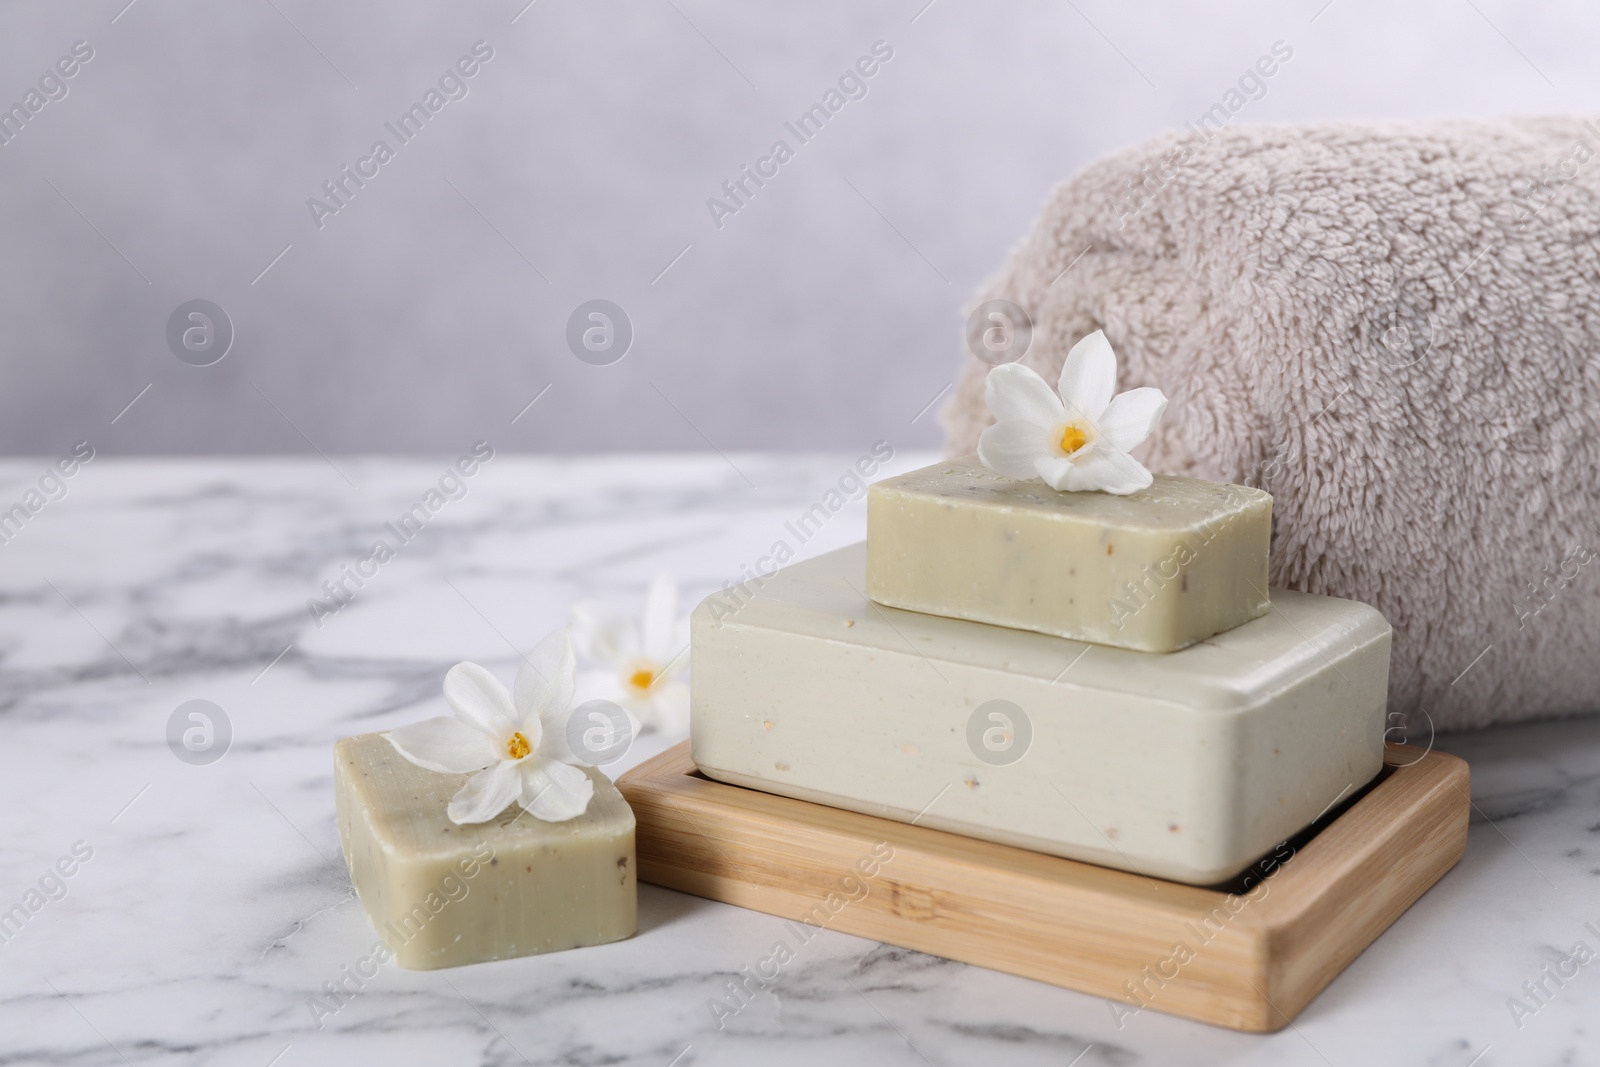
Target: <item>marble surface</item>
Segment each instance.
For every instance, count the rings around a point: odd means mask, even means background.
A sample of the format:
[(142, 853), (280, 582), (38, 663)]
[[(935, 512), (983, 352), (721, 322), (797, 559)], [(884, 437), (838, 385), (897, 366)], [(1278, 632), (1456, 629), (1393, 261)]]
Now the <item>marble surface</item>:
[[(337, 613), (315, 623), (306, 602), (434, 485), (450, 460), (93, 461), (0, 548), (0, 910), (43, 901), (0, 946), (0, 1064), (641, 1064), (1080, 1064), (1556, 1064), (1600, 1061), (1600, 960), (1581, 967), (1537, 1007), (1522, 990), (1600, 930), (1600, 718), (1439, 737), (1437, 744), (1472, 761), (1475, 814), (1466, 858), (1322, 994), (1289, 1030), (1261, 1038), (1145, 1012), (1118, 1025), (1103, 1000), (826, 931), (804, 946), (774, 984), (719, 1029), (707, 1004), (740, 969), (768, 955), (780, 920), (644, 885), (639, 937), (606, 947), (425, 974), (383, 968), (332, 1015), (318, 1018), (311, 1003), (369, 951), (376, 936), (350, 891), (334, 830), (331, 749), (334, 739), (439, 713), (443, 670), (471, 658), (510, 676), (516, 652), (561, 622), (574, 598), (597, 595), (631, 607), (656, 571), (672, 571), (697, 598), (733, 579), (781, 540), (807, 555), (863, 536), (863, 504), (848, 504), (804, 546), (784, 525), (823, 497), (856, 456), (819, 456), (666, 456), (565, 461), (496, 457)], [(188, 700), (214, 701), (232, 725), (231, 747), (219, 762), (191, 766), (168, 749), (167, 720)], [(0, 511), (38, 484), (46, 459), (0, 463)], [(613, 773), (673, 740), (645, 734)], [(1513, 1018), (1511, 996), (1535, 1010)], [(70, 878), (47, 877), (62, 858)]]

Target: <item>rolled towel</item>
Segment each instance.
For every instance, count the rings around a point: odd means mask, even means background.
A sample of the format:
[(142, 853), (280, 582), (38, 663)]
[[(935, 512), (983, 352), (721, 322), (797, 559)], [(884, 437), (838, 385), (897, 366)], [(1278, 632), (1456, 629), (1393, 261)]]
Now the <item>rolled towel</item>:
[[(1119, 390), (1154, 384), (1172, 397), (1162, 425), (1138, 455), (1155, 471), (1257, 485), (1274, 494), (1273, 584), (1365, 601), (1379, 608), (1395, 628), (1389, 706), (1392, 724), (1419, 732), (1600, 710), (1600, 336), (1600, 119), (1550, 117), (1514, 120), (1236, 127), (1153, 141), (1098, 161), (1054, 190), (1034, 228), (973, 301), (1011, 300), (1033, 318), (1032, 344), (1023, 360), (1053, 382), (1073, 341), (1103, 328), (1125, 368)], [(970, 453), (989, 418), (982, 396), (988, 365), (969, 355), (943, 417), (950, 454)]]

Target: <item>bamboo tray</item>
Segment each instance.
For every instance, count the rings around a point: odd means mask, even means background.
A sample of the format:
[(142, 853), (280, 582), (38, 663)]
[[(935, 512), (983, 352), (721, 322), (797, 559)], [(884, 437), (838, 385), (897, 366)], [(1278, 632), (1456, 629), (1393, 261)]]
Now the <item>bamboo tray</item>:
[(1266, 1032), (1280, 1030), (1459, 859), (1465, 847), (1470, 802), (1468, 765), (1447, 754), (1391, 745), (1383, 771), (1373, 783), (1229, 885), (1208, 889), (1178, 884), (713, 781), (698, 774), (685, 742), (624, 774), (616, 783), (635, 811), (639, 879), (704, 897), (1109, 998), (1118, 1014), (1147, 1008), (1240, 1030)]

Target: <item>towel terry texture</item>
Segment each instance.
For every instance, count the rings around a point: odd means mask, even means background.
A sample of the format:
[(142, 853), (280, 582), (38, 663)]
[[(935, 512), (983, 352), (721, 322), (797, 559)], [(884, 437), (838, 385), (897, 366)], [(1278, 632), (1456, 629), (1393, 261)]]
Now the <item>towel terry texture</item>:
[[(1137, 454), (1155, 471), (1258, 485), (1274, 495), (1273, 584), (1364, 601), (1378, 607), (1394, 627), (1389, 714), (1416, 742), (1439, 730), (1600, 709), (1600, 297), (1600, 119), (1578, 118), (1236, 127), (1203, 138), (1163, 138), (1100, 160), (1054, 190), (1034, 228), (974, 300), (1010, 299), (1034, 318), (1033, 342), (1023, 361), (1054, 382), (1070, 344), (1102, 327), (1123, 361), (1118, 389), (1157, 385), (1172, 399), (1160, 428)], [(970, 453), (989, 418), (982, 396), (986, 365), (969, 355), (943, 416), (950, 454)]]

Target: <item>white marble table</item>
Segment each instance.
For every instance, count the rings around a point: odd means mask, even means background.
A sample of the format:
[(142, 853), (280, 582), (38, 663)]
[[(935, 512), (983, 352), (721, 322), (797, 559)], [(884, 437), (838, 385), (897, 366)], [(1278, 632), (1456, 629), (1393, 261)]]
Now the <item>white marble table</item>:
[[(1519, 1027), (1506, 1002), (1582, 941), (1599, 951), (1600, 845), (1600, 718), (1441, 738), (1438, 744), (1471, 760), (1477, 813), (1466, 858), (1281, 1034), (1250, 1037), (1145, 1011), (1118, 1028), (1106, 1001), (829, 932), (809, 942), (772, 987), (719, 1031), (707, 1003), (739, 969), (767, 955), (781, 924), (762, 915), (643, 885), (639, 937), (612, 946), (441, 972), (381, 971), (318, 1029), (308, 1002), (369, 949), (375, 935), (349, 889), (333, 824), (332, 741), (438, 712), (441, 673), (456, 660), (475, 659), (511, 675), (514, 653), (560, 623), (573, 598), (598, 595), (631, 606), (655, 571), (671, 570), (697, 598), (764, 556), (855, 457), (625, 457), (580, 461), (496, 458), (338, 613), (316, 626), (305, 603), (436, 481), (448, 461), (93, 461), (0, 549), (0, 910), (25, 902), (43, 877), (51, 895), (0, 943), (0, 1064), (523, 1064), (1080, 1064), (1532, 1064), (1600, 1062), (1600, 961), (1579, 968)], [(232, 724), (231, 750), (210, 766), (184, 764), (167, 747), (166, 721), (181, 702), (215, 701)], [(0, 511), (38, 482), (45, 460), (0, 463)], [(862, 537), (863, 507), (844, 508), (802, 553)], [(44, 876), (75, 848), (92, 856), (57, 883)], [(645, 735), (618, 769), (662, 748), (670, 739)]]

